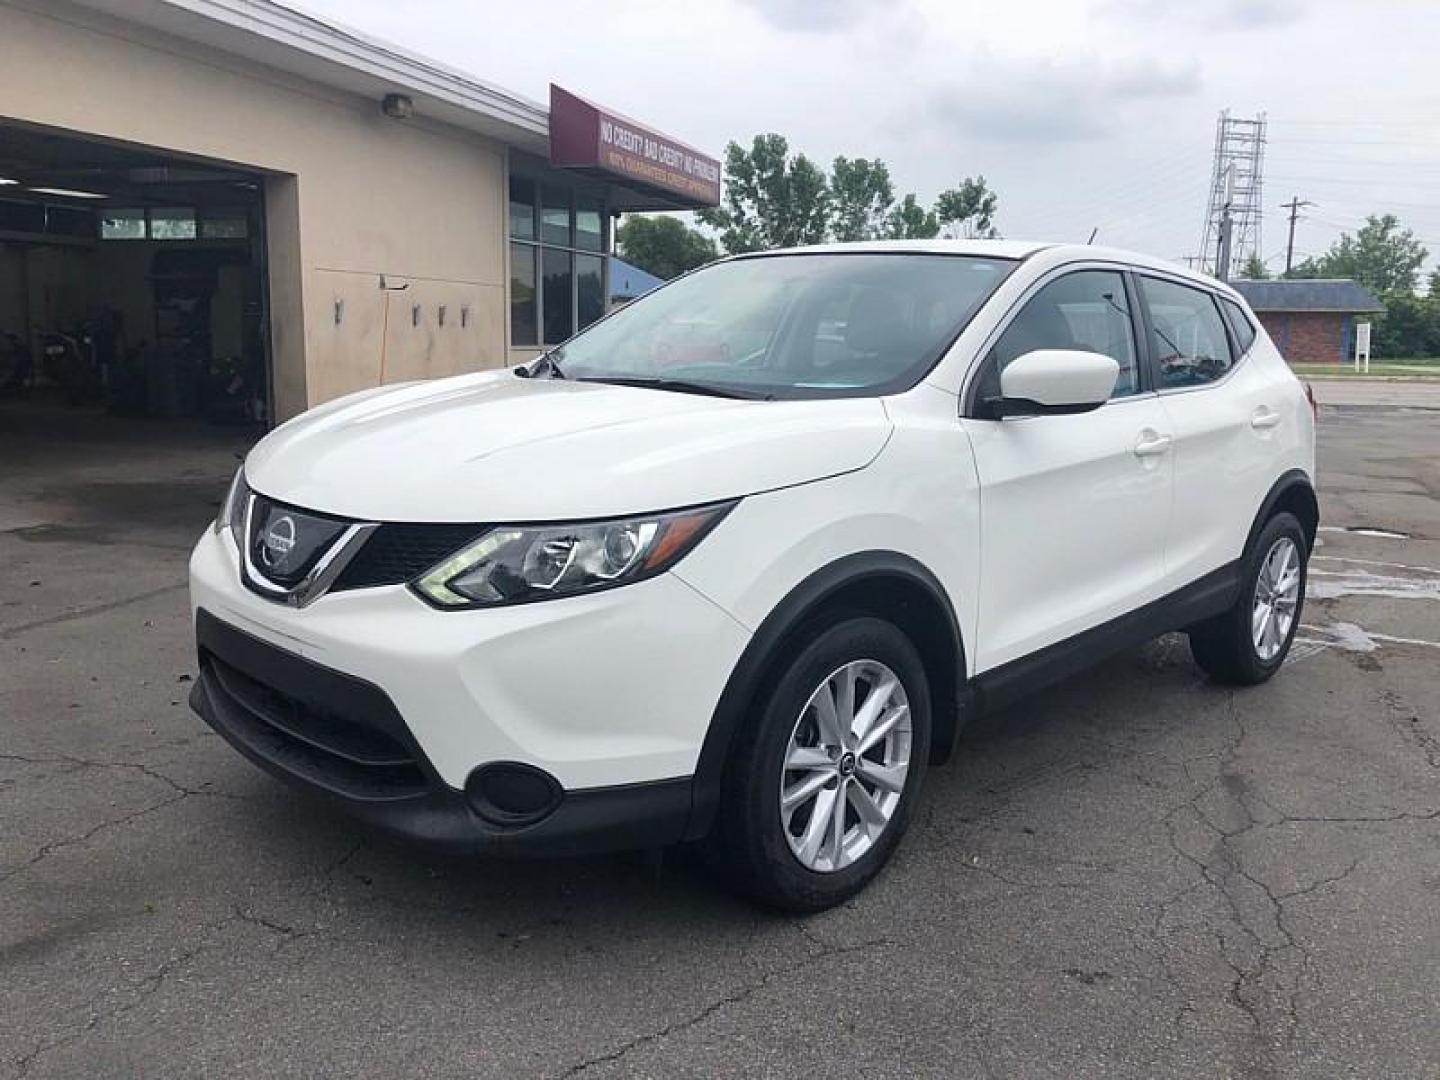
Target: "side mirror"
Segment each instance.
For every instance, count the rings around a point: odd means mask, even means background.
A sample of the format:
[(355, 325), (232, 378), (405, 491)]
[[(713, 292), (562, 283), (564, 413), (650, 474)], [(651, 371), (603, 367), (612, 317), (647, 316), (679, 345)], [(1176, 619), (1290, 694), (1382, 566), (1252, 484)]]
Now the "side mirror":
[(1041, 349), (1021, 355), (1004, 368), (1000, 376), (1001, 397), (988, 399), (985, 404), (991, 417), (1076, 414), (1093, 410), (1105, 404), (1114, 389), (1119, 373), (1119, 366), (1113, 358), (1094, 352), (1077, 350)]

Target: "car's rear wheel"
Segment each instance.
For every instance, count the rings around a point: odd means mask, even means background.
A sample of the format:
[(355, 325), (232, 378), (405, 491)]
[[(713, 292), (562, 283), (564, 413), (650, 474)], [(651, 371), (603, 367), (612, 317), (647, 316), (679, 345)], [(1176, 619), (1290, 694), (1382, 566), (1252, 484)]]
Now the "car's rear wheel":
[(729, 766), (714, 841), (735, 885), (759, 901), (788, 911), (816, 911), (838, 904), (859, 891), (888, 861), (907, 826), (928, 757), (931, 726), (930, 700), (923, 662), (902, 631), (884, 620), (857, 616), (824, 629), (769, 682), (756, 703), (757, 719), (740, 737)]
[(1253, 685), (1267, 680), (1283, 663), (1299, 626), (1306, 588), (1308, 548), (1305, 534), (1297, 518), (1283, 511), (1269, 519), (1246, 558), (1240, 595), (1231, 610), (1189, 629), (1191, 652), (1198, 665), (1217, 681), (1238, 685)]

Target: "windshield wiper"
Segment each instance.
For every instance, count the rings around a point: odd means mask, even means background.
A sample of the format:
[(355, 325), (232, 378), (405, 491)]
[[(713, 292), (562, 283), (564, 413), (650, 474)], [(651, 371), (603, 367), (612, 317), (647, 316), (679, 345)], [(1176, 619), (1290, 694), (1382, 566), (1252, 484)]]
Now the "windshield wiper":
[(712, 384), (672, 378), (641, 376), (584, 376), (576, 381), (687, 393), (731, 399), (754, 400), (772, 400), (772, 396), (749, 391)]
[(520, 365), (514, 368), (513, 372), (517, 377), (526, 378), (534, 378), (546, 372), (553, 379), (566, 379), (565, 375), (560, 367), (554, 351), (544, 353), (530, 366)]

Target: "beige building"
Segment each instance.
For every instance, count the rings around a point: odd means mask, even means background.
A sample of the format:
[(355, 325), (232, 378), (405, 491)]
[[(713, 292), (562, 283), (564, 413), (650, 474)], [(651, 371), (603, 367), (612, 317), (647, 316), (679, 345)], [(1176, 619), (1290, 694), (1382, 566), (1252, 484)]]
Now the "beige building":
[(611, 220), (620, 210), (682, 208), (718, 202), (718, 162), (664, 136), (552, 87), (549, 108), (407, 52), (264, 0), (2, 0), (0, 18), (0, 387), (58, 393), (121, 413), (271, 420), (362, 387), (504, 365), (561, 340), (604, 312)]

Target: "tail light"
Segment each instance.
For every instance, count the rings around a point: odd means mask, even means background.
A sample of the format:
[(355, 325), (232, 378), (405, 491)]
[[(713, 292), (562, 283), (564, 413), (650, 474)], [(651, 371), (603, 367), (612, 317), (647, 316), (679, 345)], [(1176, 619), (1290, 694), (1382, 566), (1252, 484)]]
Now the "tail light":
[(1307, 382), (1301, 381), (1304, 388), (1306, 397), (1312, 410), (1312, 416), (1318, 423), (1318, 404), (1312, 386)]

